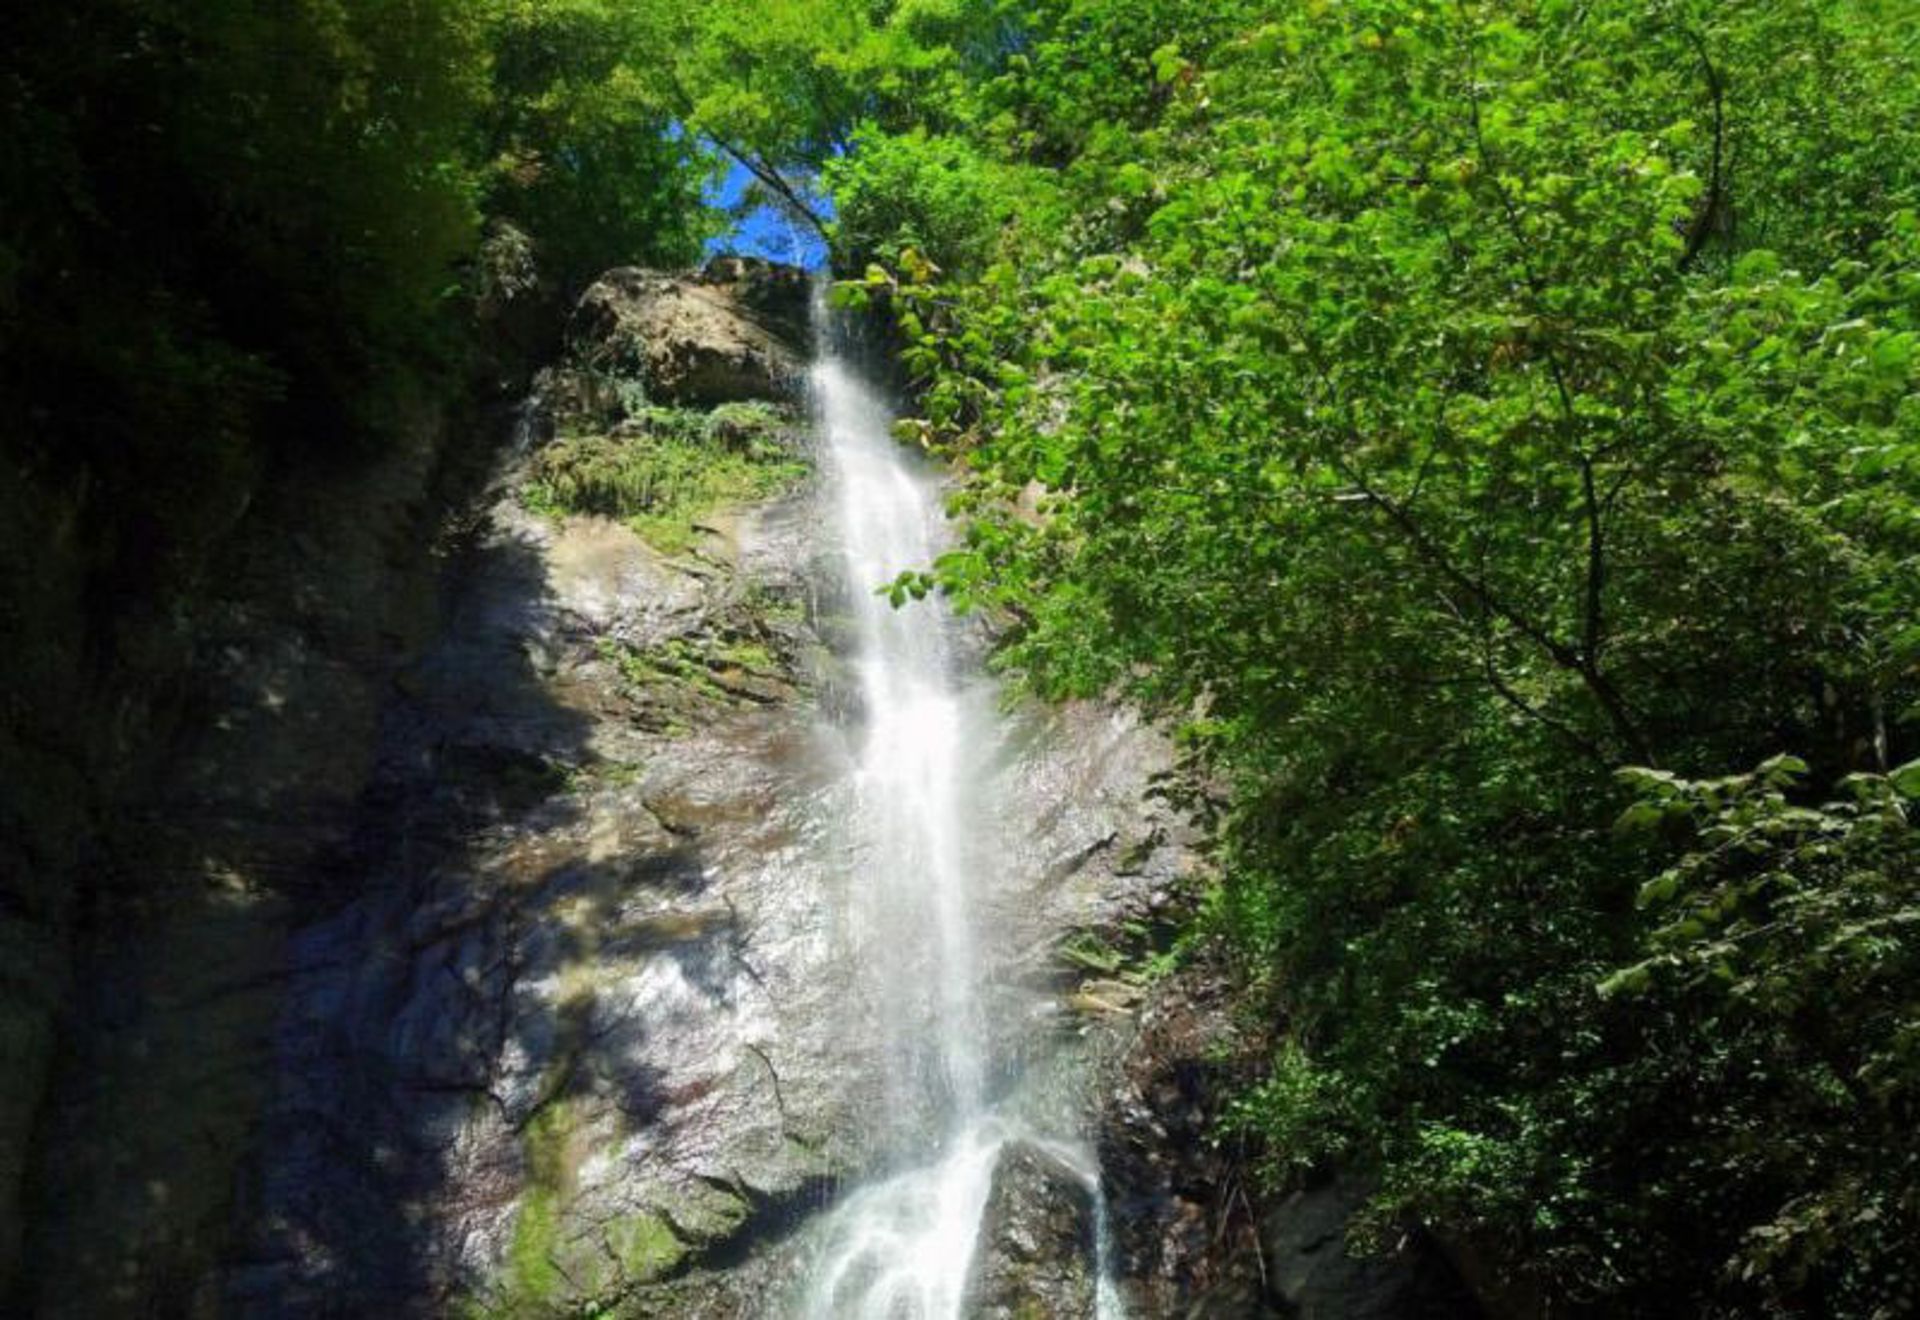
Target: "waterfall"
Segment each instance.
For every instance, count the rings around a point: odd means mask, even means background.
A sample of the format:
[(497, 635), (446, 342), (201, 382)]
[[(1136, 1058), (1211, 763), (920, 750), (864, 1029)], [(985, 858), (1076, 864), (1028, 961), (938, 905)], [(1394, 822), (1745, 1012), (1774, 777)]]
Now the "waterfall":
[[(799, 1311), (814, 1320), (946, 1320), (961, 1314), (999, 1157), (1012, 1139), (1044, 1147), (1083, 1184), (1093, 1200), (1104, 1266), (1104, 1221), (1097, 1167), (1084, 1146), (1032, 1133), (990, 1083), (998, 1042), (982, 1002), (985, 967), (978, 916), (989, 855), (982, 846), (1000, 826), (979, 768), (996, 735), (994, 705), (980, 675), (969, 673), (946, 608), (933, 601), (897, 610), (875, 589), (904, 569), (926, 566), (938, 552), (943, 523), (938, 472), (892, 438), (892, 410), (822, 335), (810, 382), (853, 623), (850, 630), (861, 695), (846, 919), (869, 1002), (860, 1027), (877, 1032), (884, 1065), (873, 1113), (862, 1117), (880, 1169), (834, 1208), (824, 1222)], [(1098, 1314), (1120, 1314), (1102, 1267)]]
[(835, 491), (845, 576), (854, 615), (864, 727), (857, 764), (857, 804), (861, 875), (859, 915), (867, 921), (868, 966), (876, 975), (884, 1026), (892, 1040), (892, 1100), (898, 1108), (964, 1116), (979, 1108), (984, 1084), (971, 873), (962, 836), (970, 805), (963, 753), (970, 713), (956, 682), (944, 611), (933, 608), (895, 609), (872, 589), (901, 569), (926, 565), (934, 556), (939, 497), (931, 474), (909, 465), (909, 456), (891, 439), (889, 410), (846, 364), (828, 355), (813, 368), (812, 385)]

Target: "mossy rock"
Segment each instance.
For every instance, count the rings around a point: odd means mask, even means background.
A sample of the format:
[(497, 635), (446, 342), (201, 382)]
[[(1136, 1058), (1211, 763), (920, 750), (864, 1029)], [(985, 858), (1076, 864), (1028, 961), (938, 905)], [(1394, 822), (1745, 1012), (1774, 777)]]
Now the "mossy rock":
[(681, 1237), (704, 1246), (724, 1241), (740, 1230), (749, 1217), (750, 1207), (743, 1196), (715, 1185), (707, 1184), (686, 1191), (674, 1200), (667, 1216)]
[(703, 435), (709, 442), (735, 450), (750, 451), (758, 447), (779, 443), (784, 432), (791, 430), (793, 425), (790, 415), (771, 405), (761, 402), (740, 402), (720, 405), (705, 416), (702, 426)]
[(535, 454), (520, 498), (529, 509), (550, 515), (587, 514), (622, 519), (659, 550), (679, 554), (698, 542), (697, 525), (720, 508), (772, 497), (793, 485), (808, 469), (801, 450), (790, 438), (794, 427), (789, 414), (764, 403), (728, 404), (709, 413), (643, 406), (613, 429), (563, 433)]
[(653, 1282), (673, 1272), (688, 1256), (688, 1247), (677, 1234), (672, 1223), (663, 1216), (648, 1211), (614, 1221), (602, 1231), (613, 1261), (617, 1261), (622, 1282), (629, 1284)]
[(683, 1271), (700, 1251), (733, 1235), (750, 1219), (747, 1199), (719, 1185), (696, 1184), (673, 1193), (670, 1202), (609, 1216), (580, 1185), (580, 1168), (604, 1134), (589, 1102), (565, 1097), (550, 1102), (528, 1123), (523, 1135), (526, 1182), (500, 1277), (485, 1294), (468, 1302), (467, 1314), (517, 1320), (586, 1314), (638, 1286), (660, 1282)]
[(788, 662), (775, 648), (783, 639), (769, 632), (765, 637), (700, 635), (675, 637), (642, 651), (612, 638), (602, 638), (596, 646), (601, 660), (619, 672), (623, 694), (635, 707), (635, 720), (643, 727), (677, 735), (695, 728), (712, 707), (792, 701), (797, 693)]

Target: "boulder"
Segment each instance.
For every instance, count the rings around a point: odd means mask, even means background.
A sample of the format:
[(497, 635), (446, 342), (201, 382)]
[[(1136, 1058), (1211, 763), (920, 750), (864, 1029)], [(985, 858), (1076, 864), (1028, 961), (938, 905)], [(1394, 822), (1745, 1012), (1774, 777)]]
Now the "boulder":
[(792, 344), (805, 345), (810, 338), (813, 277), (798, 267), (747, 256), (728, 255), (713, 258), (698, 272), (697, 281), (705, 285), (723, 287), (732, 301), (759, 322)]
[(1022, 1320), (1033, 1315), (1065, 1319), (1094, 1316), (1097, 1274), (1094, 1209), (1091, 1189), (1081, 1175), (1044, 1150), (1024, 1142), (1009, 1143), (1000, 1156), (983, 1216), (980, 1245), (968, 1284), (965, 1314), (987, 1320)]
[(805, 378), (799, 328), (782, 310), (779, 281), (756, 267), (749, 278), (723, 279), (724, 269), (713, 268), (713, 275), (679, 276), (635, 268), (609, 270), (585, 292), (572, 314), (567, 331), (572, 357), (585, 368), (639, 381), (653, 402), (702, 407), (752, 399), (786, 401), (798, 398)]
[(1369, 1198), (1369, 1186), (1358, 1178), (1339, 1176), (1320, 1186), (1291, 1194), (1267, 1215), (1261, 1235), (1270, 1292), (1300, 1320), (1470, 1320), (1480, 1314), (1469, 1294), (1424, 1235), (1409, 1230), (1390, 1251), (1358, 1256), (1347, 1250), (1347, 1228)]

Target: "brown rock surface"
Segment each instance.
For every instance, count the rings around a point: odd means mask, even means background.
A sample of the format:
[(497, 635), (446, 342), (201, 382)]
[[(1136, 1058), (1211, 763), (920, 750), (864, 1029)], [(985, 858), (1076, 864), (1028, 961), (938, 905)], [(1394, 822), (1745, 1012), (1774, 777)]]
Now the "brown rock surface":
[(707, 406), (754, 399), (787, 400), (798, 396), (804, 374), (803, 364), (789, 343), (794, 328), (763, 280), (711, 278), (690, 278), (635, 268), (609, 270), (581, 298), (567, 329), (574, 356), (596, 368), (637, 377), (655, 402)]

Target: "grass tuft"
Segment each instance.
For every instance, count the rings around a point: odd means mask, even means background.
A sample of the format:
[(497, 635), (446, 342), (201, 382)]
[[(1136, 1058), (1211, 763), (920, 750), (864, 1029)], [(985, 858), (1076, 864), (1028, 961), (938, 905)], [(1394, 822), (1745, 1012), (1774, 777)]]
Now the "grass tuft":
[(770, 404), (727, 404), (708, 413), (687, 409), (643, 408), (611, 434), (580, 433), (560, 435), (537, 456), (522, 498), (527, 507), (546, 514), (592, 514), (623, 519), (654, 547), (673, 554), (690, 548), (697, 538), (696, 523), (718, 507), (774, 496), (804, 475), (807, 465), (786, 439), (789, 420)]

